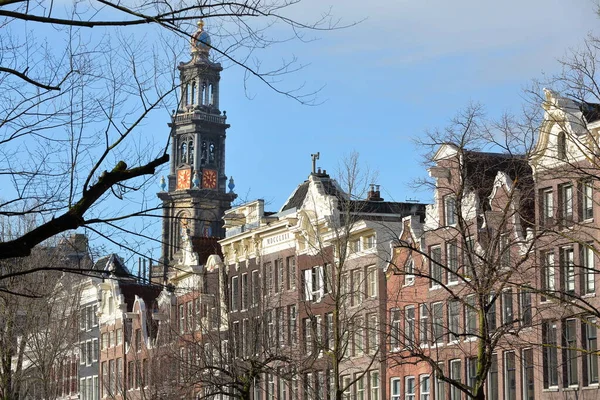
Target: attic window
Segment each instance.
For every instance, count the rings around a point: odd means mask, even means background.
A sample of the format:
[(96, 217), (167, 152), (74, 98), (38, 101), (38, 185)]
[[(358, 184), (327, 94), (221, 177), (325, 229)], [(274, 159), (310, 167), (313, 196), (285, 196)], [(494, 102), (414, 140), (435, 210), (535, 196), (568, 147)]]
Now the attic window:
[(558, 134), (557, 139), (557, 155), (558, 159), (563, 160), (567, 159), (566, 158), (566, 136), (564, 131), (560, 131)]

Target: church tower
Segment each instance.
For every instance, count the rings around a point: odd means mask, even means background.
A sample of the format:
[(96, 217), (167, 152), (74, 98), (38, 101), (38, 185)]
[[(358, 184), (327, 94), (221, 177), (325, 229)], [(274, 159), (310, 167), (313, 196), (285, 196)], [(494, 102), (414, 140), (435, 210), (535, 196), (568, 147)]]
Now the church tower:
[(194, 244), (213, 242), (208, 238), (224, 238), (222, 217), (236, 196), (233, 192), (233, 180), (229, 182), (229, 193), (226, 188), (227, 180), (225, 173), (225, 149), (226, 129), (230, 127), (226, 122), (226, 115), (219, 110), (219, 88), (221, 65), (209, 59), (210, 47), (210, 37), (199, 21), (198, 28), (191, 38), (191, 60), (178, 66), (180, 73), (181, 96), (177, 110), (174, 114), (170, 123), (171, 161), (167, 182), (161, 181), (163, 191), (158, 194), (163, 203), (162, 264), (167, 265), (172, 264), (180, 255), (183, 237), (187, 234)]

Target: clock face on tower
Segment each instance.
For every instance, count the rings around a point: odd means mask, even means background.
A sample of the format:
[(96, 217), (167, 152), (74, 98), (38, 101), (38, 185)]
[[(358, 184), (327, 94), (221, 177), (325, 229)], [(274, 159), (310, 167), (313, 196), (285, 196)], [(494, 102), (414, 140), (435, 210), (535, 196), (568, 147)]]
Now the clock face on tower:
[(211, 189), (216, 189), (217, 187), (217, 172), (216, 170), (208, 169), (203, 169), (202, 176), (202, 188)]
[(190, 189), (191, 185), (191, 168), (186, 168), (188, 169), (181, 169), (177, 171), (177, 179), (176, 190), (183, 190)]

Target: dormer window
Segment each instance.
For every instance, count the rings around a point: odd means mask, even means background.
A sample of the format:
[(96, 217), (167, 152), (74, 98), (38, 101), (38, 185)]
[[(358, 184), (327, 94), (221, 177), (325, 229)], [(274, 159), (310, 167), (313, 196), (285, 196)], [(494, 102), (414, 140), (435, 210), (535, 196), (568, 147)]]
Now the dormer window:
[(564, 131), (560, 131), (557, 136), (557, 158), (561, 160), (565, 160), (567, 155), (566, 154), (566, 136)]

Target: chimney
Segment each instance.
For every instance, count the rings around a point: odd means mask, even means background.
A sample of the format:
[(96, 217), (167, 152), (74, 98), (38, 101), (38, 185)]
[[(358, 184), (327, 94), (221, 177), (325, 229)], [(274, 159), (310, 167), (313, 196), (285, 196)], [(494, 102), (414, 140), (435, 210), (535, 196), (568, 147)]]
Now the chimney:
[(381, 198), (380, 193), (380, 185), (372, 184), (370, 184), (370, 188), (367, 196), (367, 200), (370, 201), (383, 201), (383, 198)]

